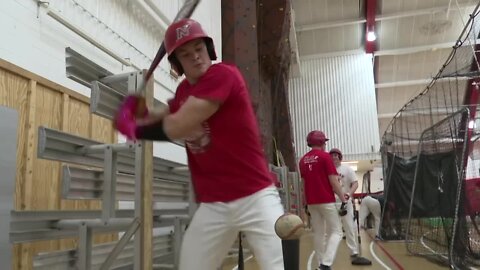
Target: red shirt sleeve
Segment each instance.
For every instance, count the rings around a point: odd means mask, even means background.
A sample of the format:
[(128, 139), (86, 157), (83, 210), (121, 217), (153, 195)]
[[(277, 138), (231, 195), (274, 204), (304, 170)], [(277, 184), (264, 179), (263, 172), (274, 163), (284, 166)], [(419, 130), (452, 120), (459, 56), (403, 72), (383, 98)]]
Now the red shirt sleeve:
[(192, 95), (198, 98), (216, 101), (223, 103), (229, 96), (234, 88), (238, 77), (237, 76), (239, 73), (238, 69), (224, 64), (216, 64), (211, 66), (208, 70), (200, 79), (192, 90), (191, 96)]
[(338, 175), (338, 173), (336, 169), (335, 165), (331, 157), (329, 155), (325, 160), (327, 174), (328, 176), (333, 175)]
[(178, 108), (176, 100), (173, 98), (172, 98), (168, 100), (167, 103), (169, 107), (170, 111), (176, 111)]

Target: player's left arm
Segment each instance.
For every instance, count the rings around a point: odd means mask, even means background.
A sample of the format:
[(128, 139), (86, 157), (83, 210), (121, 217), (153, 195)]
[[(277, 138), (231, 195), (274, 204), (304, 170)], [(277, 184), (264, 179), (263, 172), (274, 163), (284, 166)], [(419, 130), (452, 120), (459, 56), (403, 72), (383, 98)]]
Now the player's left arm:
[(351, 169), (350, 172), (351, 182), (349, 192), (350, 197), (352, 197), (355, 192), (358, 188), (358, 182), (356, 178), (355, 172)]
[(171, 140), (184, 139), (201, 128), (201, 124), (212, 116), (220, 107), (221, 103), (216, 101), (198, 98), (193, 96), (190, 96), (177, 112), (165, 116), (163, 123), (164, 132)]
[(358, 181), (354, 181), (354, 183), (353, 181), (350, 187), (350, 191), (349, 192), (350, 196), (354, 196), (353, 195), (358, 188)]

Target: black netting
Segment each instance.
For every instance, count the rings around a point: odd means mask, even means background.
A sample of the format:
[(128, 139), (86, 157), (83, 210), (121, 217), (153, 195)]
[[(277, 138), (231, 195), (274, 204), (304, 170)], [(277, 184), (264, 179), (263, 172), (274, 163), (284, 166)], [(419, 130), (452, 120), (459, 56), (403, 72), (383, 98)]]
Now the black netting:
[(461, 224), (464, 214), (460, 206), (460, 196), (464, 179), (463, 158), (466, 148), (466, 133), (460, 123), (469, 117), (469, 109), (464, 109), (451, 115), (423, 132), (420, 140), (416, 163), (416, 167), (411, 188), (409, 214), (406, 236), (408, 251), (413, 254), (426, 256), (448, 264), (453, 261), (452, 265), (461, 266), (464, 260), (457, 261), (457, 258), (464, 258), (466, 254), (465, 245), (458, 245), (465, 242), (460, 238), (465, 237), (466, 224)]
[(480, 181), (480, 143), (476, 143), (480, 135), (477, 131), (480, 127), (478, 102), (480, 77), (479, 68), (480, 46), (475, 43), (479, 37), (480, 21), (477, 17), (479, 9), (477, 5), (454, 47), (439, 71), (422, 93), (411, 100), (398, 112), (391, 122), (382, 138), (382, 161), (384, 166), (385, 192), (385, 206), (383, 210), (381, 235), (385, 239), (406, 239), (409, 253), (425, 256), (447, 264), (454, 268), (462, 269), (477, 262), (480, 257), (480, 236), (477, 224), (480, 209)]

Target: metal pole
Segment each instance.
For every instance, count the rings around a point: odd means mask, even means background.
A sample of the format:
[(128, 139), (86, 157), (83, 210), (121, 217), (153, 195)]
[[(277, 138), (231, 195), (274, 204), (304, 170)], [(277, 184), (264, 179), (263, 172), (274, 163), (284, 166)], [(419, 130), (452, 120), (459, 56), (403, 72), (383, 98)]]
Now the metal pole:
[(130, 75), (135, 74), (135, 72), (127, 72), (129, 73), (124, 73), (111, 75), (100, 79), (98, 80), (104, 84), (114, 83), (119, 82), (124, 82), (128, 80), (129, 76), (132, 76)]
[(53, 228), (64, 230), (70, 230), (78, 228), (78, 226), (87, 226), (90, 228), (102, 228), (107, 227), (113, 230), (119, 229), (123, 229), (127, 228), (132, 221), (132, 218), (113, 218), (106, 222), (101, 219), (93, 219), (61, 220), (54, 223)]
[(84, 223), (79, 226), (79, 232), (78, 255), (78, 269), (83, 270), (89, 270), (91, 269), (92, 259), (92, 230), (89, 226)]
[[(143, 163), (143, 146), (141, 142), (136, 145), (135, 160), (135, 218), (141, 219), (142, 213), (142, 195), (141, 197), (142, 191), (142, 177), (143, 173), (141, 164)], [(135, 234), (134, 243), (135, 247), (134, 258), (134, 270), (141, 270), (142, 265), (141, 258), (142, 260), (143, 244), (141, 230), (138, 230)]]
[(106, 223), (110, 218), (115, 217), (116, 189), (117, 163), (117, 154), (112, 147), (106, 147), (104, 154), (104, 177), (102, 199), (102, 218)]
[(295, 239), (291, 240), (282, 240), (282, 248), (284, 260), (284, 269), (287, 270), (299, 270), (299, 239)]
[(117, 144), (106, 144), (92, 145), (80, 147), (76, 152), (80, 154), (92, 154), (105, 153), (103, 152), (107, 150), (105, 149), (111, 148), (113, 152), (126, 151), (133, 151), (134, 149), (134, 145), (130, 143), (121, 143)]
[(174, 269), (178, 269), (179, 266), (180, 252), (183, 236), (182, 222), (179, 217), (175, 217), (174, 222), (174, 232), (173, 237), (174, 235), (174, 244), (173, 242), (174, 248)]
[(139, 219), (135, 218), (132, 222), (128, 229), (125, 233), (117, 243), (106, 259), (104, 263), (101, 265), (100, 270), (109, 270), (114, 261), (120, 253), (125, 247), (128, 243), (131, 238), (135, 233), (139, 227), (140, 223)]

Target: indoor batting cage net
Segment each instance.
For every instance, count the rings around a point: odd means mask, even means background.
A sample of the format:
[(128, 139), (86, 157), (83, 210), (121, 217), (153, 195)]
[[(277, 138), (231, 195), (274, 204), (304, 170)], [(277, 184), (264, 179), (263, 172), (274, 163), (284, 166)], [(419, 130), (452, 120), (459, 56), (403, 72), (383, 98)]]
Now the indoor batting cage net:
[(480, 116), (478, 103), (480, 76), (479, 69), (480, 47), (477, 43), (480, 28), (479, 5), (477, 5), (468, 19), (465, 17), (465, 26), (444, 64), (429, 84), (421, 93), (404, 105), (392, 120), (382, 138), (382, 161), (384, 168), (385, 190), (385, 201), (382, 211), (381, 235), (385, 240), (398, 239), (405, 239), (408, 251), (413, 254), (427, 257), (446, 264), (455, 269), (463, 269), (473, 264), (477, 265), (480, 259), (480, 238), (477, 221), (480, 210), (479, 202), (480, 190), (480, 159)]

